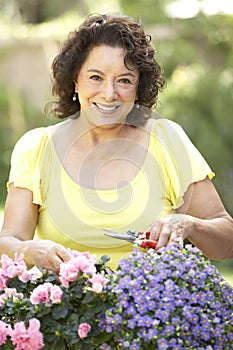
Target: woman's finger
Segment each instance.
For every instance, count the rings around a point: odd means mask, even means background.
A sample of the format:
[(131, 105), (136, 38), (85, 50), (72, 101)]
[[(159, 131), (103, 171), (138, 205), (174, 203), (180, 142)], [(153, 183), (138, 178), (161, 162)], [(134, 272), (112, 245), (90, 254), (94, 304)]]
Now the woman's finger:
[(168, 245), (174, 242), (179, 240), (179, 243), (183, 245), (183, 240), (182, 235), (180, 231), (180, 227), (178, 227), (177, 230), (176, 230), (172, 232), (171, 233), (169, 238)]
[(71, 256), (68, 250), (66, 249), (62, 246), (58, 245), (56, 248), (56, 252), (57, 256), (61, 259), (61, 262), (66, 262), (70, 260)]
[(158, 243), (156, 247), (156, 250), (158, 250), (163, 247), (167, 245), (171, 234), (171, 230), (169, 226), (164, 224), (161, 229), (159, 233)]
[(160, 233), (162, 229), (162, 222), (159, 220), (156, 221), (146, 230), (150, 232), (150, 234), (149, 239), (152, 240), (158, 241), (159, 239)]

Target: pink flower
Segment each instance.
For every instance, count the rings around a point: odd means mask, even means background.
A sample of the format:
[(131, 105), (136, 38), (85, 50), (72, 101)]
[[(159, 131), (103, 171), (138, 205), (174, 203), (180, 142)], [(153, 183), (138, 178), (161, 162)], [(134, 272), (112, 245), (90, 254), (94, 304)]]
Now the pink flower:
[(50, 299), (49, 295), (52, 285), (51, 283), (44, 283), (35, 288), (32, 293), (30, 297), (30, 300), (32, 304), (39, 304), (41, 300), (43, 304), (50, 301)]
[(43, 275), (43, 273), (35, 266), (33, 266), (28, 272), (30, 275), (30, 280), (34, 281), (42, 277)]
[(81, 255), (87, 258), (90, 262), (90, 263), (95, 264), (97, 261), (97, 256), (95, 254), (91, 254), (87, 251), (83, 252), (80, 252), (76, 250), (72, 250), (68, 249), (69, 252), (72, 257), (77, 257)]
[(7, 283), (9, 278), (6, 276), (4, 274), (2, 269), (0, 269), (0, 291), (4, 290), (7, 286)]
[(63, 292), (59, 286), (55, 285), (51, 287), (50, 296), (50, 300), (51, 300), (53, 304), (57, 304), (61, 302), (62, 298), (62, 296)]
[(88, 273), (92, 274), (96, 272), (96, 268), (93, 262), (87, 258), (84, 254), (82, 254), (75, 258), (74, 259), (73, 261), (75, 268), (82, 272)]
[(18, 293), (16, 289), (17, 288), (5, 288), (4, 292), (5, 293), (0, 295), (0, 306), (4, 305), (4, 304), (9, 298), (14, 297), (18, 299), (23, 299), (24, 296), (23, 293)]
[(77, 280), (79, 271), (76, 268), (73, 264), (73, 258), (66, 263), (65, 262), (60, 265), (60, 269), (59, 276), (61, 282), (64, 287), (69, 287), (69, 282), (73, 282), (73, 281)]
[(96, 272), (96, 268), (94, 262), (94, 261), (88, 253), (81, 253), (77, 252), (75, 253), (72, 251), (74, 257), (72, 258), (67, 262), (62, 263), (60, 266), (60, 270), (59, 274), (60, 280), (63, 286), (68, 287), (70, 282), (76, 281), (80, 272), (82, 272), (92, 274)]
[(81, 323), (79, 326), (78, 330), (78, 334), (81, 339), (85, 338), (87, 337), (89, 332), (90, 332), (91, 328), (90, 324), (86, 323)]
[(21, 275), (19, 275), (19, 280), (20, 280), (25, 283), (27, 283), (31, 278), (31, 276), (29, 272), (27, 271), (23, 271)]
[(6, 288), (5, 290), (5, 294), (7, 297), (8, 298), (15, 296), (16, 297), (19, 299), (23, 299), (24, 295), (23, 297), (23, 293), (18, 293), (16, 289), (17, 288)]
[(108, 281), (104, 276), (102, 273), (97, 273), (99, 274), (94, 274), (91, 279), (88, 280), (92, 283), (92, 288), (91, 288), (94, 292), (99, 293), (101, 293), (103, 289), (104, 286)]
[(5, 343), (7, 339), (7, 336), (10, 335), (10, 331), (11, 331), (10, 325), (9, 325), (4, 322), (0, 320), (0, 345), (6, 344)]
[(16, 346), (14, 350), (38, 350), (42, 348), (44, 346), (42, 333), (40, 331), (40, 322), (38, 319), (34, 318), (29, 320), (29, 326), (27, 330), (23, 322), (19, 322), (15, 324), (14, 328), (11, 332), (11, 335), (10, 333), (12, 343)]
[(15, 253), (15, 256), (14, 261), (5, 254), (2, 254), (1, 258), (2, 270), (2, 274), (7, 277), (12, 278), (16, 276), (19, 276), (27, 271), (27, 268), (25, 263), (23, 259), (23, 254), (17, 255), (19, 254)]
[(35, 266), (33, 266), (29, 271), (25, 271), (19, 276), (19, 280), (20, 280), (25, 283), (27, 283), (29, 281), (34, 281), (38, 279), (43, 275), (41, 271)]
[(54, 304), (57, 304), (61, 302), (63, 293), (60, 287), (51, 283), (45, 283), (40, 285), (33, 290), (31, 295), (30, 298), (31, 303), (35, 305), (41, 303), (39, 302), (46, 303), (50, 301)]

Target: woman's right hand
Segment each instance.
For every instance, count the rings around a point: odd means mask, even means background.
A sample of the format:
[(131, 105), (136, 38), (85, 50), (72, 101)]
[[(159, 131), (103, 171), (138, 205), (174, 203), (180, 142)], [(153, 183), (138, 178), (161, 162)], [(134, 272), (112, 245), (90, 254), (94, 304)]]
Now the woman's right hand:
[(30, 265), (35, 265), (39, 267), (54, 271), (59, 271), (60, 265), (63, 262), (69, 261), (71, 257), (70, 253), (66, 248), (59, 244), (49, 240), (34, 240), (25, 242), (24, 257), (26, 262)]

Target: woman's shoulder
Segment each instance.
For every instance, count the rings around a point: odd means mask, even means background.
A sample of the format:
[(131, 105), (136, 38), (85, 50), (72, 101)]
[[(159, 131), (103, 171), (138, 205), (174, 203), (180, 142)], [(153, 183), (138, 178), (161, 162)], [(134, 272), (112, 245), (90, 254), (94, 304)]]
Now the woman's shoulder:
[(182, 126), (178, 123), (172, 120), (164, 118), (158, 118), (160, 119), (155, 119), (150, 122), (152, 123), (151, 130), (151, 134), (157, 138), (159, 138), (162, 142), (166, 144), (173, 145), (181, 142), (182, 143), (190, 142), (188, 135), (187, 135)]
[(36, 153), (40, 152), (41, 148), (44, 148), (47, 144), (51, 137), (50, 127), (39, 127), (37, 128), (31, 129), (25, 132), (18, 140), (15, 145), (13, 150), (12, 157), (18, 157), (21, 155), (29, 156)]
[(156, 119), (152, 119), (150, 120), (151, 124), (151, 130), (155, 132), (172, 133), (170, 132), (177, 133), (183, 132), (183, 129), (180, 124), (170, 119), (162, 118), (158, 118)]
[(17, 142), (18, 143), (25, 143), (31, 145), (38, 143), (39, 140), (45, 137), (48, 137), (49, 135), (49, 127), (37, 127), (39, 128), (34, 128), (27, 131), (21, 136)]
[(20, 137), (16, 143), (16, 146), (22, 148), (28, 149), (32, 149), (38, 147), (42, 142), (43, 144), (52, 138), (53, 130), (55, 126), (51, 125), (52, 126), (40, 127), (34, 128), (27, 131)]

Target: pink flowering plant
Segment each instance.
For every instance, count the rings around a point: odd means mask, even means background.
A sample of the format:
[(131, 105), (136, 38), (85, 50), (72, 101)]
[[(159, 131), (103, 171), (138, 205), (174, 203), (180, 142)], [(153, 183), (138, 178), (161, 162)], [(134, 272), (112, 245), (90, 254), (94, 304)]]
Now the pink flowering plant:
[(14, 260), (3, 254), (0, 261), (0, 346), (1, 350), (28, 350), (51, 349), (58, 350), (95, 349), (105, 336), (105, 332), (98, 326), (99, 316), (104, 313), (111, 304), (111, 295), (109, 291), (109, 283), (111, 279), (111, 271), (105, 264), (109, 257), (103, 257), (98, 260), (96, 256), (71, 250), (72, 258), (67, 262), (61, 264), (59, 274), (35, 268), (28, 269), (23, 259), (23, 255), (16, 255)]
[(98, 260), (96, 256), (71, 250), (72, 258), (67, 262), (62, 264), (58, 274), (34, 268), (28, 270), (21, 255), (16, 255), (14, 260), (3, 254), (0, 263), (0, 350), (48, 350), (83, 350), (94, 349), (105, 350), (136, 349), (175, 350), (233, 350), (233, 290), (207, 258), (196, 248), (189, 244), (183, 246), (177, 241), (157, 253), (152, 250), (141, 250), (136, 247), (130, 255), (120, 260), (117, 270), (113, 273), (105, 264), (109, 258), (103, 257)]

